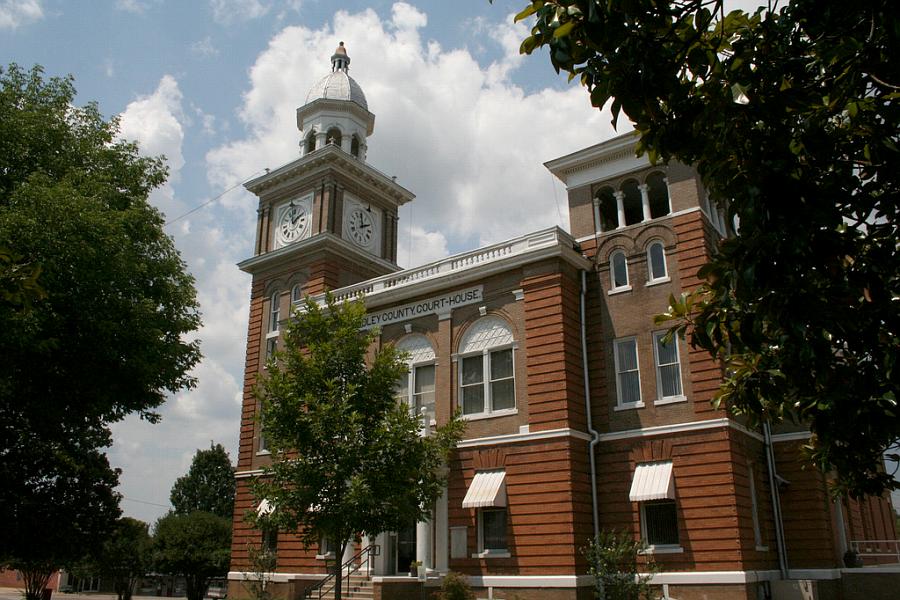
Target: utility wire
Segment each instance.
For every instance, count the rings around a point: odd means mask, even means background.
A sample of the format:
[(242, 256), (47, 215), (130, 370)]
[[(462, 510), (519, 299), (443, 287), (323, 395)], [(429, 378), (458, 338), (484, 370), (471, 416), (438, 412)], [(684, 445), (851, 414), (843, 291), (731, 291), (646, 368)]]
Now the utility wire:
[(269, 172), (268, 168), (264, 169), (261, 169), (235, 184), (209, 200), (197, 206), (185, 213), (173, 219), (166, 222), (164, 226), (168, 226), (192, 214), (221, 198), (228, 193), (238, 187), (255, 177), (264, 171)]
[(171, 505), (167, 504), (161, 504), (137, 499), (129, 498), (123, 495), (122, 499), (127, 501), (139, 503), (163, 508), (171, 508)]

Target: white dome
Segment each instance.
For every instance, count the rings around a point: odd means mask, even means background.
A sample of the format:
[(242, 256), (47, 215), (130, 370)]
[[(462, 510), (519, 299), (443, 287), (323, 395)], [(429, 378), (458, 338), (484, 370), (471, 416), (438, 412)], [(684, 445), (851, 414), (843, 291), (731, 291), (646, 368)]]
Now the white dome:
[(304, 103), (308, 104), (319, 99), (344, 100), (355, 102), (368, 111), (366, 98), (359, 84), (343, 70), (335, 70), (324, 77), (312, 86)]

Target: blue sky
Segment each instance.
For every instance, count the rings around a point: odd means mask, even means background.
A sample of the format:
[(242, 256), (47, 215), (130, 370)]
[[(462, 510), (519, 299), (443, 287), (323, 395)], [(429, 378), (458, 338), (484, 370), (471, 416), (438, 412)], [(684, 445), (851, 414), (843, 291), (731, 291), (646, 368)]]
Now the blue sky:
[(139, 140), (144, 153), (167, 155), (171, 179), (150, 198), (172, 221), (205, 202), (209, 205), (167, 226), (197, 282), (204, 324), (199, 332), (205, 359), (195, 370), (198, 388), (174, 395), (164, 406), (162, 423), (153, 426), (132, 418), (115, 425), (110, 461), (120, 468), (124, 513), (151, 522), (165, 512), (173, 480), (187, 470), (195, 449), (222, 442), (236, 460), (250, 278), (234, 265), (251, 254), (256, 202), (239, 184), (267, 167), (273, 168), (296, 158), (299, 137), (293, 117), (312, 84), (331, 69), (329, 59), (339, 40), (345, 42), (352, 60), (351, 74), (363, 88), (376, 119), (367, 161), (418, 195), (400, 214), (399, 264), (407, 267), (555, 224), (567, 227), (564, 189), (540, 163), (613, 136), (608, 116), (590, 108), (586, 93), (554, 73), (545, 56), (526, 59), (517, 53), (526, 28), (512, 24), (512, 15), (521, 8), (521, 0), (424, 1), (420, 2), (281, 0), (96, 0), (88, 2), (53, 0), (0, 0), (0, 55), (25, 67), (41, 63), (49, 75), (74, 75), (79, 103), (97, 101), (104, 116), (120, 115), (123, 137)]
[(375, 133), (369, 140), (368, 162), (418, 195), (400, 214), (399, 263), (406, 267), (552, 225), (569, 228), (564, 189), (542, 166), (543, 162), (614, 136), (607, 113), (590, 108), (586, 92), (554, 72), (545, 56), (521, 57), (517, 46), (528, 30), (511, 22), (525, 0), (342, 1), (304, 0), (0, 0), (0, 57), (27, 67), (40, 63), (49, 75), (74, 74), (79, 103), (96, 100), (105, 116), (120, 115), (123, 137), (138, 140), (146, 153), (167, 155), (171, 179), (150, 198), (172, 221), (204, 203), (208, 205), (167, 226), (196, 280), (205, 325), (198, 332), (205, 357), (194, 373), (200, 382), (196, 389), (177, 394), (164, 405), (162, 424), (151, 425), (132, 418), (115, 425), (110, 461), (120, 468), (124, 514), (152, 522), (166, 511), (173, 480), (185, 472), (196, 449), (221, 442), (236, 460), (250, 279), (234, 266), (252, 252), (256, 199), (238, 185), (250, 177), (297, 158), (299, 137), (293, 115), (313, 83), (330, 70), (329, 58), (339, 41), (345, 41), (351, 60), (351, 73), (366, 93), (370, 110), (376, 115)]

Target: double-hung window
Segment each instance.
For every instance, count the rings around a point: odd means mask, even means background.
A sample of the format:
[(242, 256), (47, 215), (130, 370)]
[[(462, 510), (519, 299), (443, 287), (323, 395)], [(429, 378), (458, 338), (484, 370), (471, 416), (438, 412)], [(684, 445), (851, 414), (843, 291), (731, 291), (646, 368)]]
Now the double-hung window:
[(400, 378), (395, 389), (395, 395), (398, 400), (408, 405), (413, 413), (424, 418), (424, 425), (429, 426), (435, 418), (435, 353), (429, 341), (423, 334), (413, 334), (402, 339), (397, 345), (397, 349), (407, 353), (409, 372)]
[(620, 250), (613, 253), (610, 257), (610, 274), (611, 286), (610, 293), (630, 290), (629, 279), (626, 256), (624, 252)]
[(681, 378), (680, 364), (678, 348), (678, 339), (675, 335), (666, 344), (665, 340), (666, 332), (654, 332), (653, 337), (657, 376), (657, 403), (674, 402), (684, 400)]
[(644, 405), (641, 400), (640, 375), (638, 359), (637, 342), (636, 337), (628, 337), (614, 341), (614, 358), (616, 373), (617, 404), (619, 408), (638, 408)]
[(648, 283), (660, 283), (669, 281), (667, 270), (664, 247), (661, 242), (657, 241), (650, 244), (647, 251), (648, 279)]
[(268, 330), (270, 333), (279, 331), (280, 309), (279, 302), (280, 296), (279, 292), (274, 292), (270, 298), (270, 311), (269, 328)]
[(479, 551), (483, 553), (500, 553), (508, 551), (507, 532), (507, 510), (504, 506), (503, 508), (485, 508), (479, 509), (479, 514), (480, 522)]
[(514, 364), (514, 338), (508, 325), (500, 318), (490, 316), (481, 319), (470, 327), (461, 343), (458, 363), (459, 367), (459, 402), (464, 415), (488, 415), (496, 413), (505, 414), (516, 410)]

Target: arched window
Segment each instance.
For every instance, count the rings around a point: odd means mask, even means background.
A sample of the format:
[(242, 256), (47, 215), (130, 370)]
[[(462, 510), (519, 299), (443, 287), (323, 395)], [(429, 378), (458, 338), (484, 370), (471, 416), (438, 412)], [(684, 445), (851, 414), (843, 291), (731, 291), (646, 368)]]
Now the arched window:
[(408, 405), (415, 415), (423, 415), (425, 426), (429, 426), (435, 418), (435, 353), (429, 341), (423, 334), (413, 334), (402, 339), (396, 346), (398, 350), (408, 353), (408, 362), (409, 372), (400, 378), (397, 383), (395, 395), (398, 400)]
[(298, 303), (302, 301), (302, 286), (298, 283), (292, 287), (291, 294), (291, 303)]
[(626, 257), (624, 251), (618, 250), (611, 255), (610, 260), (610, 270), (611, 286), (612, 290), (620, 290), (629, 288), (629, 282)]
[(340, 147), (342, 142), (342, 134), (339, 128), (333, 127), (327, 130), (326, 137), (326, 144), (333, 144)]
[(595, 199), (597, 206), (596, 216), (598, 220), (599, 232), (606, 232), (611, 231), (619, 227), (618, 218), (617, 203), (613, 189), (609, 187), (605, 187), (597, 192)]
[(623, 194), (623, 202), (625, 217), (625, 225), (632, 225), (643, 221), (643, 213), (642, 196), (637, 181), (630, 179), (622, 183), (621, 191)]
[(306, 153), (308, 154), (313, 152), (316, 148), (316, 136), (315, 131), (310, 131), (306, 139)]
[(656, 171), (647, 176), (646, 181), (651, 218), (656, 218), (667, 215), (671, 212), (668, 191), (668, 187), (663, 173)]
[(351, 154), (355, 157), (359, 158), (360, 150), (360, 144), (359, 137), (354, 134), (351, 139)]
[(279, 298), (280, 294), (276, 291), (270, 296), (270, 307), (269, 332), (277, 332), (279, 329), (279, 317), (280, 313)]
[(663, 243), (655, 240), (649, 246), (647, 252), (648, 278), (650, 282), (663, 281), (668, 280), (667, 268)]
[(464, 415), (472, 415), (513, 412), (516, 408), (513, 353), (514, 337), (507, 323), (501, 318), (489, 316), (476, 321), (468, 330), (460, 343), (459, 354), (459, 401)]

